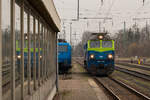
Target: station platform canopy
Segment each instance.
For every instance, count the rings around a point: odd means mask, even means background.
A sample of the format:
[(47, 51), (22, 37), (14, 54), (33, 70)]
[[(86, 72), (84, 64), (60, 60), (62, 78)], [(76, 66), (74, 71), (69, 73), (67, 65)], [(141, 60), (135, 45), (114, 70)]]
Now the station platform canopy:
[(32, 5), (38, 12), (45, 20), (47, 23), (48, 24), (52, 27), (51, 28), (57, 32), (59, 32), (61, 28), (61, 24), (60, 26), (61, 21), (54, 5), (54, 4), (53, 0), (28, 0)]

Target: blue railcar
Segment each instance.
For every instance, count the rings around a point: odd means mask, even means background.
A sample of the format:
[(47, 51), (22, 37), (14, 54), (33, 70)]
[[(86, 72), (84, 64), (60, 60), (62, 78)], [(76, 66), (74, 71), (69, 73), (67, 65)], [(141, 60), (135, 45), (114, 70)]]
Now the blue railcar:
[(91, 73), (95, 75), (110, 75), (114, 70), (114, 57), (115, 55), (114, 40), (111, 39), (105, 36), (107, 35), (104, 33), (99, 34), (101, 33), (97, 34), (96, 34), (94, 38), (88, 40), (84, 47), (85, 52), (84, 63), (86, 69)]
[(71, 53), (72, 55), (71, 50), (71, 45), (68, 43), (63, 42), (59, 42), (58, 45), (58, 59), (59, 69), (59, 73), (63, 73), (68, 72), (68, 71), (71, 67), (71, 59), (72, 61)]

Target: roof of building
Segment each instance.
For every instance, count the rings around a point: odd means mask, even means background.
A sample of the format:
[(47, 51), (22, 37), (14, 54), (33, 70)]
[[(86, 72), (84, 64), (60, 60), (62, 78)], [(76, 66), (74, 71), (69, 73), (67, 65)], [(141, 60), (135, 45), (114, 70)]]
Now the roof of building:
[(43, 16), (43, 18), (47, 24), (51, 26), (51, 27), (55, 32), (59, 32), (61, 28), (61, 24), (60, 26), (61, 21), (54, 5), (54, 4), (53, 0), (28, 0), (36, 10), (41, 16), (42, 18)]

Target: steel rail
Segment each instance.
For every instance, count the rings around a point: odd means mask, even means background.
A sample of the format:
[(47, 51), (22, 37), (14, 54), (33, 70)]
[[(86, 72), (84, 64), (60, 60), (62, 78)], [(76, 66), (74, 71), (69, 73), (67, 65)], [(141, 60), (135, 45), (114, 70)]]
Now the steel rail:
[(148, 81), (150, 81), (150, 75), (144, 74), (145, 73), (141, 73), (134, 71), (130, 70), (118, 67), (119, 66), (115, 66), (115, 70), (129, 74), (136, 77), (144, 79)]
[(132, 92), (140, 97), (142, 97), (142, 100), (150, 100), (150, 97), (149, 97), (145, 95), (140, 92), (139, 92), (135, 89), (122, 82), (111, 77), (107, 77), (118, 84)]
[(121, 100), (113, 91), (106, 86), (100, 81), (99, 82), (98, 78), (94, 77), (94, 79), (98, 86), (99, 85), (100, 86), (101, 85), (109, 94), (110, 95), (112, 96), (114, 100)]
[(142, 66), (135, 65), (126, 63), (116, 63), (116, 64), (128, 66), (132, 66), (132, 68), (136, 68), (144, 70), (146, 70), (150, 71), (150, 68)]
[[(114, 100), (121, 100), (112, 90), (108, 88), (95, 77), (93, 78), (95, 82), (96, 82), (99, 87), (102, 86), (109, 94), (110, 95), (112, 96)], [(84, 65), (77, 60), (75, 60), (76, 62), (82, 66)]]
[[(107, 77), (110, 79), (121, 86), (127, 89), (131, 92), (132, 92), (136, 95), (142, 98), (142, 100), (150, 100), (150, 97), (149, 97), (145, 95), (140, 92), (139, 92), (135, 89), (129, 86), (122, 82), (111, 77)], [(105, 86), (102, 82), (99, 81), (97, 77), (94, 77), (95, 82), (99, 85), (104, 86), (102, 87), (106, 89), (104, 90), (107, 90), (115, 100), (121, 100), (117, 95), (116, 96), (114, 92), (113, 94), (113, 91)], [(144, 78), (140, 76), (141, 74), (144, 75), (146, 75), (141, 73), (136, 72), (134, 73), (138, 73), (139, 76), (136, 75), (132, 73), (128, 73), (129, 72), (131, 72), (129, 71), (125, 69), (125, 70), (122, 68), (114, 67), (117, 69), (115, 70), (123, 69), (124, 71), (125, 72), (132, 75), (136, 76), (137, 77)], [(76, 62), (82, 66), (84, 65), (82, 64), (77, 60), (75, 60)], [(143, 79), (150, 80), (150, 75), (149, 78), (145, 78)], [(134, 72), (134, 71), (130, 71), (132, 72)], [(146, 76), (148, 76), (147, 74)]]
[[(128, 63), (133, 64), (138, 64), (136, 62), (138, 61), (135, 62), (134, 60), (133, 63), (131, 63), (131, 60), (117, 60), (116, 63)], [(142, 65), (149, 66), (150, 68), (150, 63), (142, 63), (144, 64), (139, 64)]]
[[(136, 77), (144, 79), (148, 81), (150, 81), (150, 75), (144, 74), (145, 73), (141, 73), (134, 71), (130, 70), (118, 67), (119, 66), (115, 66), (115, 70), (129, 74)], [(77, 60), (75, 60), (76, 62), (82, 66), (84, 65), (82, 64)]]

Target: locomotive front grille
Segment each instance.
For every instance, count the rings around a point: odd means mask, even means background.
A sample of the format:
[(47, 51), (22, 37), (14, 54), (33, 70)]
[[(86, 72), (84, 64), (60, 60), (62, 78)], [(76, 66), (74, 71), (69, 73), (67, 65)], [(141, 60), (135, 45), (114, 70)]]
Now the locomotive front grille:
[(99, 69), (104, 69), (104, 64), (99, 64), (99, 68), (98, 66)]

